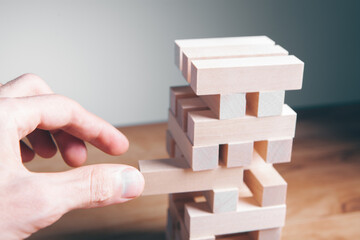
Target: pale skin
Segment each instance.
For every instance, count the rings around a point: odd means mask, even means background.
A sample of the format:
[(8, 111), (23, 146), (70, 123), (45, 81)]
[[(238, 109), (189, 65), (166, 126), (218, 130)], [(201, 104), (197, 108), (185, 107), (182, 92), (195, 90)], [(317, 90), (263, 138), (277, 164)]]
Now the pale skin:
[[(87, 153), (84, 141), (88, 142), (108, 154), (119, 155), (127, 151), (129, 144), (127, 138), (110, 124), (87, 111), (74, 101), (62, 96), (54, 94), (45, 82), (39, 77), (33, 74), (25, 74), (1, 86), (0, 88), (0, 239), (24, 239), (39, 230), (52, 224), (67, 212), (75, 209), (100, 207), (125, 202), (138, 196), (142, 193), (144, 186), (144, 179), (140, 172), (136, 169), (126, 165), (116, 164), (102, 164), (79, 167), (86, 161)], [(58, 149), (65, 162), (75, 168), (69, 171), (56, 173), (36, 173), (28, 171), (23, 164), (33, 159), (36, 154), (45, 158), (50, 158), (55, 155)], [(21, 139), (27, 138), (31, 144), (27, 146)]]

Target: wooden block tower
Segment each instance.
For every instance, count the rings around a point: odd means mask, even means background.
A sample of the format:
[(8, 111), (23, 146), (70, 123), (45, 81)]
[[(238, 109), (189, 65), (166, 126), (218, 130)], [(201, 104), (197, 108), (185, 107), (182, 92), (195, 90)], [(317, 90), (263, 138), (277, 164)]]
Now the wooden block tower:
[(146, 183), (144, 195), (159, 194), (169, 194), (168, 222), (167, 227), (167, 239), (191, 240), (232, 239), (280, 240), (281, 229), (285, 222), (287, 184), (273, 166), (273, 164), (289, 162), (291, 158), (292, 144), (295, 132), (296, 114), (290, 107), (284, 104), (285, 90), (301, 89), (304, 66), (303, 62), (265, 36), (245, 37), (179, 40), (175, 41), (175, 61), (187, 82), (187, 86), (171, 87), (170, 92), (170, 105), (166, 143), (167, 150), (171, 158), (154, 160), (140, 160), (139, 167), (145, 178)]

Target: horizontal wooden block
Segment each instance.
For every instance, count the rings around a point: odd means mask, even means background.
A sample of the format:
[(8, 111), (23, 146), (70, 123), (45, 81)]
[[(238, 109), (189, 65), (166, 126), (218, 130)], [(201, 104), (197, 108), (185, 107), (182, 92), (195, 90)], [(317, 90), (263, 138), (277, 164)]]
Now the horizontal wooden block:
[(272, 139), (261, 141), (255, 142), (254, 147), (255, 149), (264, 160), (269, 163), (281, 163), (290, 162), (291, 160), (292, 147), (293, 143), (293, 139), (291, 138), (287, 138), (285, 139)]
[[(210, 238), (211, 236), (194, 237), (190, 237), (187, 229), (185, 228), (184, 221), (185, 204), (191, 203), (195, 203), (196, 201), (195, 199), (204, 192), (192, 192), (188, 193), (169, 194), (169, 210), (171, 214), (172, 221), (175, 223), (173, 227), (177, 229), (177, 237), (171, 238), (172, 239), (185, 239), (183, 240), (193, 239)], [(216, 235), (216, 239), (220, 239), (229, 240), (235, 239), (240, 240), (240, 239), (249, 240), (249, 235), (253, 237), (260, 236), (264, 237), (269, 236), (269, 232), (266, 230), (273, 230), (271, 229), (266, 229), (263, 231), (258, 231), (247, 233), (249, 232), (243, 233), (237, 233), (220, 235)], [(251, 198), (252, 194), (246, 185), (242, 185), (239, 189), (239, 198)], [(260, 239), (266, 239), (265, 237)], [(207, 210), (210, 213), (209, 209)]]
[[(252, 116), (246, 116), (242, 118), (221, 120), (216, 119), (216, 116), (210, 111), (195, 111), (188, 114), (188, 129), (187, 133), (190, 140), (194, 146), (202, 145), (225, 144), (231, 142), (254, 141), (259, 141), (274, 138), (290, 138), (294, 137), (296, 124), (296, 113), (288, 106), (284, 104), (282, 114), (279, 116), (274, 116), (259, 118)], [(173, 134), (174, 137), (176, 141), (175, 135)]]
[(164, 194), (184, 192), (203, 191), (210, 190), (216, 188), (227, 188), (240, 187), (243, 183), (243, 168), (231, 168), (219, 167), (216, 169), (205, 171), (195, 172), (187, 166), (186, 162), (179, 159), (159, 159), (155, 160), (139, 160), (139, 168), (144, 177), (146, 184), (142, 195), (147, 195)]
[(249, 235), (251, 240), (280, 240), (281, 238), (281, 232), (282, 228), (274, 228), (270, 229), (266, 229), (257, 231), (250, 232)]
[(273, 45), (276, 43), (266, 36), (247, 36), (243, 37), (237, 37), (217, 38), (213, 38), (191, 39), (175, 40), (175, 61), (176, 67), (177, 65), (181, 71), (182, 69), (182, 52), (184, 48), (198, 48), (207, 47), (226, 46), (249, 45)]
[(190, 83), (191, 79), (191, 61), (195, 60), (204, 59), (232, 58), (251, 57), (276, 56), (283, 56), (288, 55), (288, 51), (278, 45), (238, 45), (234, 46), (226, 46), (210, 47), (188, 48), (183, 48), (182, 65), (182, 73), (186, 80)]
[(176, 117), (177, 115), (177, 102), (179, 99), (196, 97), (195, 93), (192, 90), (190, 86), (178, 86), (176, 87), (171, 87), (170, 90), (170, 108), (172, 112)]
[(199, 237), (211, 235), (219, 235), (253, 231), (272, 228), (281, 227), (284, 225), (286, 212), (286, 205), (281, 205), (266, 207), (259, 207), (254, 199), (250, 198), (245, 198), (238, 201), (237, 211), (217, 214), (209, 213), (207, 203), (193, 203), (185, 204), (185, 213), (184, 217), (185, 225), (189, 233), (190, 237)]
[(175, 141), (188, 163), (192, 170), (197, 171), (212, 169), (217, 168), (219, 161), (219, 145), (215, 144), (216, 145), (211, 145), (193, 146), (190, 142), (186, 134), (181, 128), (177, 122), (173, 114), (169, 111), (168, 128)]
[(302, 83), (304, 67), (304, 63), (293, 55), (289, 56), (275, 56), (263, 57), (241, 58), (218, 59), (200, 60), (196, 60), (192, 61), (191, 70), (191, 79), (190, 86), (197, 95), (204, 95), (225, 94), (247, 92), (272, 91), (283, 90), (294, 90), (302, 88)]
[(179, 124), (184, 131), (187, 131), (187, 122), (188, 112), (193, 111), (206, 110), (208, 109), (207, 105), (198, 97), (194, 97), (196, 98), (188, 98), (178, 99), (177, 106), (177, 115), (176, 117)]
[(285, 96), (285, 92), (286, 91), (283, 90), (279, 91), (269, 91), (249, 93), (246, 94), (246, 112), (247, 114), (259, 117), (263, 117), (281, 115), (284, 103)]
[(166, 133), (166, 149), (168, 154), (172, 159), (175, 155), (175, 142), (169, 130), (167, 130)]
[(207, 105), (212, 111), (218, 119), (226, 119), (237, 118), (245, 116), (246, 106), (246, 94), (244, 93), (236, 93), (232, 94), (210, 95), (205, 95), (201, 96), (201, 98)]
[(250, 141), (251, 142), (246, 142), (230, 143), (222, 145), (220, 145), (220, 160), (224, 163), (226, 167), (242, 167), (250, 165), (253, 158), (253, 156), (254, 142)]
[(209, 191), (204, 191), (204, 195), (211, 210), (211, 212), (216, 213), (229, 212), (236, 211), (237, 209), (237, 204), (239, 196), (239, 189), (237, 188), (224, 188), (222, 189), (213, 189)]
[(274, 166), (264, 164), (262, 167), (252, 168), (245, 171), (244, 176), (244, 182), (249, 188), (253, 194), (254, 198), (261, 206), (265, 206), (280, 205), (285, 204), (286, 200), (287, 183), (281, 176), (273, 167)]

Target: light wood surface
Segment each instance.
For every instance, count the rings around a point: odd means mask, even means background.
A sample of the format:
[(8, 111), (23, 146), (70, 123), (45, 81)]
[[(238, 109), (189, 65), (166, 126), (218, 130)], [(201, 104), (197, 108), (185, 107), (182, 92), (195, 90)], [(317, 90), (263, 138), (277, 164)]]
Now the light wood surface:
[(242, 45), (228, 46), (207, 47), (189, 48), (185, 48), (182, 50), (183, 54), (182, 59), (182, 73), (186, 80), (190, 83), (191, 75), (191, 63), (193, 60), (204, 59), (230, 58), (250, 57), (275, 56), (288, 55), (288, 51), (278, 45), (267, 44), (261, 45)]
[(247, 93), (246, 96), (246, 112), (247, 114), (259, 117), (263, 117), (281, 115), (285, 97), (285, 93), (284, 89), (279, 91), (269, 91), (259, 92)]
[(188, 126), (187, 135), (194, 146), (199, 146), (217, 144), (225, 144), (233, 142), (250, 141), (259, 141), (274, 138), (290, 138), (294, 136), (296, 124), (296, 114), (288, 105), (283, 105), (282, 115), (277, 116), (263, 117), (259, 118), (247, 115), (241, 118), (218, 120), (210, 110), (188, 112)]
[(250, 164), (253, 157), (254, 143), (255, 142), (250, 141), (248, 142), (244, 142), (230, 143), (222, 145), (221, 144), (219, 149), (220, 153), (220, 161), (221, 161), (228, 167), (237, 167), (246, 166)]
[(281, 163), (290, 162), (291, 160), (291, 156), (293, 143), (293, 139), (292, 138), (288, 138), (286, 139), (267, 139), (269, 140), (255, 142), (254, 147), (255, 149), (266, 162), (271, 163)]
[(302, 85), (304, 67), (304, 63), (295, 56), (292, 55), (288, 56), (251, 57), (247, 58), (234, 58), (216, 59), (196, 60), (192, 61), (191, 70), (191, 80), (190, 85), (195, 93), (198, 95), (225, 94), (245, 92), (272, 91), (301, 89)]
[(207, 190), (210, 190), (214, 188), (220, 188), (241, 187), (243, 184), (243, 168), (233, 168), (219, 167), (216, 169), (211, 170), (194, 172), (191, 168), (189, 168), (185, 159), (153, 159), (149, 160), (139, 160), (139, 167), (144, 176), (145, 184), (143, 195), (150, 195), (163, 194), (187, 192)]
[(203, 101), (205, 102), (215, 115), (218, 119), (227, 119), (243, 117), (245, 115), (246, 109), (246, 94), (244, 93), (236, 93), (232, 94), (206, 95), (200, 96)]
[(219, 235), (259, 230), (284, 226), (286, 211), (286, 205), (281, 205), (262, 207), (258, 206), (255, 200), (251, 197), (249, 198), (239, 199), (237, 207), (237, 211), (232, 212), (212, 214), (209, 210), (206, 202), (185, 204), (185, 211), (184, 220), (186, 228), (189, 232), (190, 237), (201, 237), (209, 235)]
[[(320, 108), (300, 111), (296, 110), (298, 114), (298, 120), (293, 152), (291, 162), (274, 166), (288, 183), (287, 204), (287, 217), (281, 240), (297, 240), (310, 239), (315, 240), (360, 239), (360, 165), (360, 104), (351, 106)], [(34, 240), (46, 239), (59, 240), (119, 239), (132, 240), (165, 240), (165, 232), (167, 199), (165, 195), (142, 197), (124, 204), (98, 209), (77, 210), (67, 214), (51, 227), (40, 231), (30, 238)], [(127, 153), (119, 157), (111, 157), (88, 145), (88, 159), (87, 164), (104, 163), (123, 163), (136, 166), (139, 159), (154, 159), (167, 157), (165, 146), (165, 132), (167, 128), (166, 123), (139, 126), (123, 127), (119, 129), (129, 137), (131, 147)], [(54, 159), (42, 159), (38, 158), (27, 164), (28, 168), (37, 171), (60, 171), (68, 169), (61, 159), (58, 153)]]
[(188, 162), (189, 166), (195, 171), (214, 169), (217, 168), (219, 161), (219, 145), (217, 144), (210, 145), (204, 146), (193, 146), (185, 133), (177, 122), (173, 114), (169, 110), (168, 128), (175, 141), (177, 146), (178, 146), (185, 158)]
[(273, 167), (274, 166), (264, 164), (263, 167), (252, 168), (244, 172), (244, 181), (249, 188), (253, 194), (254, 199), (262, 206), (268, 206), (286, 204), (286, 198), (287, 184), (281, 176)]
[(221, 188), (219, 189), (213, 189), (209, 191), (205, 191), (204, 194), (207, 203), (212, 213), (216, 213), (227, 212), (236, 211), (237, 207), (237, 203), (239, 196), (239, 189), (237, 188)]
[(227, 46), (250, 45), (273, 45), (276, 43), (266, 36), (244, 36), (240, 37), (236, 37), (216, 38), (212, 38), (190, 39), (183, 39), (175, 41), (175, 65), (182, 71), (182, 58), (183, 54), (182, 50), (186, 48), (197, 48), (210, 47)]

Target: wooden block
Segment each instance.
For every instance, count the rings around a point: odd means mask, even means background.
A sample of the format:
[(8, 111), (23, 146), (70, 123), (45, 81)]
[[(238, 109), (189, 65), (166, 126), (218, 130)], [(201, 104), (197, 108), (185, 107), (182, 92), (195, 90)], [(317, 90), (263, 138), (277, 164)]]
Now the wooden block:
[[(293, 138), (295, 133), (296, 121), (296, 113), (288, 106), (284, 104), (282, 114), (279, 116), (274, 116), (259, 118), (248, 115), (242, 118), (232, 119), (218, 120), (212, 112), (208, 110), (202, 111), (196, 111), (188, 113), (188, 129), (187, 133), (190, 140), (194, 146), (205, 145), (226, 144), (230, 142), (255, 141), (259, 141), (274, 138)], [(172, 134), (176, 140), (175, 134)]]
[(181, 128), (177, 122), (173, 114), (169, 110), (168, 128), (174, 138), (176, 143), (183, 154), (189, 165), (193, 171), (198, 171), (212, 169), (217, 168), (219, 161), (219, 144), (211, 145), (206, 145), (198, 146), (194, 147), (190, 142), (186, 134)]
[(287, 183), (285, 181), (277, 171), (270, 165), (264, 165), (263, 167), (251, 168), (245, 171), (244, 176), (244, 182), (249, 188), (252, 192), (255, 200), (262, 206), (267, 206), (280, 205), (285, 204), (286, 200)]
[(168, 154), (172, 159), (175, 155), (175, 142), (169, 130), (166, 130), (166, 149)]
[(204, 59), (232, 58), (252, 57), (275, 56), (283, 56), (288, 55), (288, 51), (278, 45), (238, 45), (234, 46), (225, 46), (209, 47), (189, 48), (185, 48), (182, 50), (183, 54), (182, 59), (182, 73), (186, 80), (190, 83), (191, 79), (191, 61), (195, 60)]
[(231, 168), (219, 167), (215, 169), (206, 171), (195, 172), (188, 168), (186, 162), (179, 159), (159, 159), (155, 160), (139, 160), (139, 168), (145, 179), (146, 184), (142, 195), (148, 195), (163, 194), (185, 192), (204, 191), (216, 188), (230, 188), (235, 187), (239, 188), (243, 183), (243, 168)]
[(264, 160), (269, 163), (281, 163), (290, 162), (291, 160), (292, 147), (293, 143), (293, 139), (291, 138), (287, 138), (285, 139), (272, 139), (261, 141), (255, 142), (254, 147), (255, 149)]
[(271, 229), (267, 229), (256, 231), (250, 232), (249, 235), (250, 236), (251, 240), (280, 240), (281, 238), (281, 232), (282, 228), (273, 228)]
[(263, 117), (281, 115), (285, 97), (285, 92), (286, 91), (283, 90), (279, 91), (269, 91), (259, 92), (247, 93), (246, 96), (246, 112), (247, 114), (259, 117)]
[(284, 226), (286, 211), (286, 206), (282, 205), (263, 207), (258, 206), (255, 200), (251, 198), (245, 198), (238, 201), (237, 211), (233, 212), (222, 213), (214, 214), (209, 212), (208, 209), (207, 203), (193, 203), (185, 204), (184, 224), (189, 233), (190, 237), (199, 237), (209, 235), (218, 235), (245, 232), (280, 227)]
[(190, 86), (178, 86), (176, 87), (171, 87), (170, 90), (170, 108), (172, 112), (176, 117), (177, 115), (177, 102), (179, 99), (186, 98), (191, 98), (196, 96), (195, 94), (192, 90)]
[(226, 119), (237, 118), (245, 116), (246, 104), (246, 94), (244, 93), (236, 93), (232, 94), (210, 95), (204, 95), (200, 97), (212, 111), (215, 115), (217, 119)]
[(191, 80), (190, 85), (195, 93), (199, 95), (228, 94), (233, 93), (250, 92), (267, 91), (290, 90), (300, 89), (302, 85), (303, 72), (304, 68), (304, 63), (293, 55), (289, 56), (275, 56), (263, 57), (241, 58), (218, 59), (196, 60), (192, 61), (191, 70)]
[(204, 195), (211, 210), (211, 212), (216, 213), (229, 212), (236, 211), (237, 209), (237, 204), (239, 196), (239, 189), (237, 188), (225, 188), (223, 189), (213, 189), (209, 191), (204, 191)]
[(189, 240), (215, 240), (215, 236), (204, 236), (200, 237), (190, 238), (188, 233), (184, 225), (184, 207), (185, 203), (195, 202), (191, 200), (178, 199), (174, 200), (176, 198), (171, 198), (170, 200), (169, 207), (169, 211), (173, 222), (175, 223), (174, 226), (175, 233), (173, 238), (170, 239)]
[(177, 121), (184, 131), (187, 131), (187, 122), (188, 112), (193, 111), (203, 110), (207, 110), (208, 108), (206, 104), (198, 97), (194, 97), (196, 98), (188, 98), (178, 99), (177, 106)]
[(276, 43), (266, 36), (248, 36), (244, 37), (238, 37), (216, 38), (211, 38), (193, 39), (175, 40), (175, 61), (176, 67), (177, 65), (181, 71), (182, 69), (182, 50), (185, 48), (198, 48), (207, 47), (226, 46), (249, 45), (273, 45)]
[(226, 166), (227, 167), (241, 167), (250, 165), (251, 161), (253, 157), (254, 142), (250, 141), (251, 142), (246, 142), (230, 143), (222, 145), (220, 145), (220, 159)]

